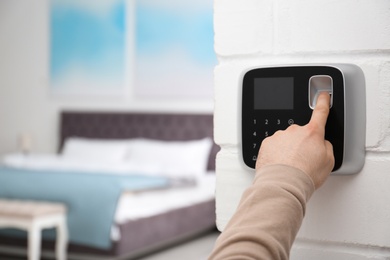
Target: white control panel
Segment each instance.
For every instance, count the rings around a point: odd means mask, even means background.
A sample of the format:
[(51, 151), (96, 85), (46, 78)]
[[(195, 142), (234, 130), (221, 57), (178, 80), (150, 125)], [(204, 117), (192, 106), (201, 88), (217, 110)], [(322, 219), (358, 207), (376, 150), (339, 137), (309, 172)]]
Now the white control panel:
[(353, 174), (359, 172), (364, 165), (365, 157), (366, 101), (365, 92), (365, 80), (363, 72), (358, 66), (351, 64), (318, 64), (314, 65), (279, 66), (254, 68), (245, 72), (242, 81), (242, 111), (241, 115), (242, 151), (242, 157), (245, 164), (254, 169), (259, 148), (263, 140), (277, 131), (285, 129), (292, 124), (304, 125), (309, 122), (318, 94), (325, 91), (330, 94), (330, 111), (326, 127), (325, 138), (332, 143), (335, 157), (335, 165), (332, 174)]

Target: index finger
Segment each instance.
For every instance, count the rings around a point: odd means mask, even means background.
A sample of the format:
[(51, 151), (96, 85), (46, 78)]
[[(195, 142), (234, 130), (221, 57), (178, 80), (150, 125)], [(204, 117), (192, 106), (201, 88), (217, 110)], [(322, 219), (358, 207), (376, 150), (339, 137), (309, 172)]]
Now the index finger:
[(329, 113), (330, 105), (330, 96), (328, 92), (323, 92), (321, 93), (320, 93), (317, 99), (316, 105), (313, 111), (310, 122), (308, 123), (313, 123), (322, 129), (325, 129), (325, 127)]

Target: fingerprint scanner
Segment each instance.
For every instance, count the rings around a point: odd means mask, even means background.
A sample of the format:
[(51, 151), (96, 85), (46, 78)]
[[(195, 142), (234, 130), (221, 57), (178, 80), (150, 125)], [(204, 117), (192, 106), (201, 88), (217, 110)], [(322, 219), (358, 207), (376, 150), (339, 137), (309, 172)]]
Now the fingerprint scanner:
[(319, 94), (322, 92), (328, 92), (330, 95), (330, 108), (332, 107), (333, 103), (333, 78), (327, 75), (313, 75), (309, 80), (309, 92), (308, 90), (309, 96), (309, 100), (308, 100), (310, 108), (314, 110)]

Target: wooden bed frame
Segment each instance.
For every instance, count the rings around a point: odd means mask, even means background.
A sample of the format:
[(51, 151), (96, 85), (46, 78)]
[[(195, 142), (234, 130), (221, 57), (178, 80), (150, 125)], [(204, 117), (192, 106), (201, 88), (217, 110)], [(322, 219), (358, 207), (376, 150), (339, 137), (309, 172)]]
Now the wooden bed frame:
[[(168, 141), (173, 140), (192, 140), (213, 136), (213, 116), (206, 114), (161, 114), (117, 112), (92, 112), (66, 111), (61, 113), (60, 121), (59, 150), (63, 147), (64, 140), (69, 137), (80, 137), (114, 139), (121, 139), (141, 137)], [(68, 259), (81, 260), (100, 260), (133, 259), (145, 255), (173, 244), (209, 231), (216, 230), (215, 223), (215, 200), (210, 200), (199, 204), (170, 211), (160, 215), (128, 222), (120, 225), (121, 239), (112, 243), (110, 250), (105, 250), (72, 244), (68, 248)], [(43, 247), (42, 256), (53, 257), (54, 242), (50, 241), (43, 241)], [(215, 170), (215, 158), (219, 148), (214, 144), (210, 153), (208, 165), (208, 170)], [(20, 241), (0, 237), (0, 250), (2, 245), (20, 245)], [(137, 234), (136, 239), (133, 234)]]

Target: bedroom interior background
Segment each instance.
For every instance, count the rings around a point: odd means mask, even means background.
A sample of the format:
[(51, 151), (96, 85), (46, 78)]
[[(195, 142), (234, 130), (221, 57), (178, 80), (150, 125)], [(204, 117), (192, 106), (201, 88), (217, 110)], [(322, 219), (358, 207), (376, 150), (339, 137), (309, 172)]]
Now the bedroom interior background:
[[(213, 95), (212, 91), (206, 96), (199, 98), (172, 98), (166, 97), (159, 99), (138, 98), (135, 92), (134, 81), (127, 82), (124, 92), (120, 97), (108, 96), (78, 96), (54, 95), (49, 91), (50, 77), (50, 55), (49, 51), (50, 45), (50, 0), (40, 0), (32, 2), (24, 0), (18, 1), (5, 0), (0, 2), (0, 34), (4, 40), (0, 41), (0, 54), (2, 58), (0, 62), (0, 120), (2, 124), (0, 131), (0, 155), (18, 150), (18, 140), (23, 135), (28, 135), (31, 143), (30, 152), (55, 152), (58, 146), (57, 139), (58, 132), (59, 112), (63, 110), (101, 110), (108, 111), (177, 112), (200, 113), (209, 114), (213, 112)], [(133, 21), (135, 10), (135, 1), (126, 0), (126, 26), (128, 31), (126, 35), (126, 49), (130, 64), (134, 66), (134, 40), (132, 36), (135, 32)], [(134, 71), (127, 71), (129, 79), (134, 79)]]
[[(51, 20), (50, 15), (53, 2), (64, 3), (80, 3), (80, 1), (68, 0), (39, 0), (32, 3), (24, 0), (18, 1), (5, 0), (0, 2), (0, 34), (4, 40), (0, 41), (0, 54), (3, 58), (0, 62), (0, 121), (2, 125), (0, 132), (0, 156), (18, 151), (25, 150), (32, 154), (56, 153), (61, 142), (59, 137), (61, 122), (61, 112), (66, 111), (105, 112), (133, 114), (142, 113), (154, 114), (158, 113), (159, 120), (162, 114), (202, 114), (210, 118), (213, 111), (213, 64), (208, 72), (210, 82), (207, 91), (202, 91), (201, 95), (176, 96), (168, 95), (155, 97), (141, 96), (137, 89), (138, 84), (135, 79), (137, 72), (130, 68), (136, 66), (136, 52), (134, 35), (136, 31), (134, 24), (136, 10), (136, 0), (119, 0), (125, 2), (126, 24), (125, 44), (126, 62), (126, 78), (124, 90), (118, 95), (96, 95), (92, 93), (56, 93), (52, 92), (51, 63)], [(197, 214), (193, 214), (194, 218), (198, 219), (206, 223), (201, 216), (206, 212), (212, 213), (208, 218), (212, 224), (206, 228), (215, 228), (215, 208), (212, 199), (205, 204), (200, 205), (204, 210), (196, 210)], [(206, 29), (212, 28), (212, 1), (197, 1), (200, 6), (208, 5), (208, 24)], [(208, 46), (214, 55), (212, 36)], [(163, 3), (172, 4), (184, 1), (170, 0)], [(151, 0), (147, 2), (153, 6), (160, 1)], [(83, 0), (83, 3), (94, 3), (97, 1)], [(190, 221), (190, 228), (195, 227), (194, 222)], [(139, 233), (148, 237), (147, 232)], [(203, 181), (199, 187), (203, 189)], [(195, 195), (201, 192), (191, 192)], [(181, 215), (181, 209), (176, 212)], [(188, 212), (186, 208), (182, 210)], [(26, 156), (30, 158), (35, 156)]]

